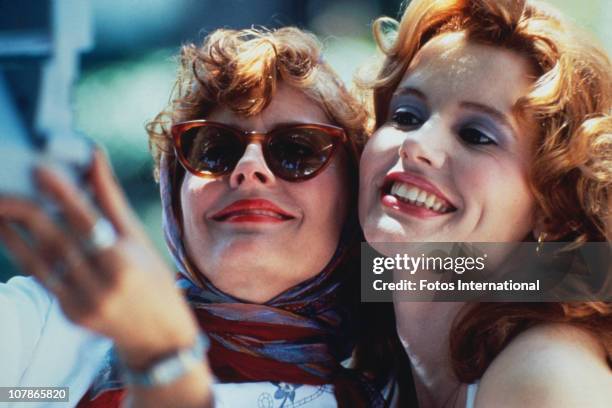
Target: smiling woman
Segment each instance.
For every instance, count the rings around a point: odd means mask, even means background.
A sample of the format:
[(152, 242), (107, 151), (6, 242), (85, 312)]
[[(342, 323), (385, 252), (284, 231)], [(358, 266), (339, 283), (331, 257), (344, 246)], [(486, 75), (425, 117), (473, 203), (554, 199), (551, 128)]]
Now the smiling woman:
[[(373, 245), (388, 242), (483, 242), (558, 241), (577, 247), (588, 241), (610, 241), (609, 217), (612, 180), (612, 67), (608, 57), (591, 39), (545, 4), (527, 0), (412, 0), (399, 22), (387, 18), (375, 22), (375, 35), (386, 58), (377, 78), (365, 84), (372, 91), (377, 126), (362, 154), (359, 213), (366, 238)], [(612, 307), (608, 292), (596, 302), (524, 303), (424, 303), (395, 301), (398, 332), (411, 361), (420, 407), (506, 407), (609, 406), (612, 387)], [(552, 269), (546, 273), (553, 277), (558, 271)]]
[[(347, 166), (351, 150), (337, 149), (338, 153), (334, 155), (331, 147), (343, 143), (343, 130), (334, 127), (323, 108), (297, 89), (280, 83), (270, 103), (261, 113), (246, 117), (239, 115), (227, 108), (218, 108), (205, 116), (208, 120), (245, 130), (269, 133), (262, 143), (250, 143), (241, 147), (235, 157), (239, 159), (228, 172), (227, 177), (203, 177), (190, 173), (186, 174), (180, 192), (186, 248), (197, 269), (219, 289), (233, 296), (252, 302), (265, 302), (292, 286), (319, 273), (333, 256), (348, 213), (348, 203), (351, 187)], [(215, 128), (215, 138), (224, 138), (215, 142), (224, 156), (230, 156), (232, 132)], [(305, 170), (303, 161), (320, 161), (320, 171), (309, 175), (308, 179), (298, 182), (297, 173)], [(244, 274), (245, 265), (259, 273)], [(309, 257), (301, 256), (306, 245), (309, 249)], [(312, 124), (323, 124), (321, 128), (311, 128)]]

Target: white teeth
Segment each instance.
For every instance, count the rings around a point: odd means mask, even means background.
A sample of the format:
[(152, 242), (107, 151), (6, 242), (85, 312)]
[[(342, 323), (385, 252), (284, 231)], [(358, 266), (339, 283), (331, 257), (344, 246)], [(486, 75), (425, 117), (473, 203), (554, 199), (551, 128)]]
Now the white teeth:
[(394, 195), (398, 192), (398, 191), (403, 185), (399, 183), (394, 183), (392, 186), (391, 190), (391, 194)]
[(427, 199), (425, 202), (426, 206), (430, 208), (433, 208), (434, 202), (436, 201), (436, 197), (435, 196), (430, 194), (431, 195), (428, 195)]
[(416, 199), (419, 194), (419, 189), (415, 187), (410, 187), (408, 190), (408, 194), (405, 195), (405, 197), (409, 200), (416, 200)]
[(399, 198), (404, 201), (420, 207), (425, 207), (431, 210), (442, 213), (447, 211), (448, 209), (440, 199), (436, 196), (418, 188), (418, 187), (399, 182), (395, 182), (390, 189), (391, 194)]
[(409, 190), (407, 186), (401, 183), (398, 189), (397, 195), (401, 196), (405, 196), (404, 197), (409, 195)]
[(424, 191), (421, 190), (416, 200), (417, 201), (423, 204), (425, 203), (428, 194)]

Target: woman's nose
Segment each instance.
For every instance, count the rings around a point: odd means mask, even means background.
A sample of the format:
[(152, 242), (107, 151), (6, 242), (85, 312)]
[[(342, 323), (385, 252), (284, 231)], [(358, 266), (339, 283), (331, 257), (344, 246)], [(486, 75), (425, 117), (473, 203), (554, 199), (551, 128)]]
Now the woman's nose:
[(450, 131), (441, 124), (434, 124), (426, 123), (420, 128), (406, 133), (405, 137), (399, 148), (399, 155), (405, 165), (412, 165), (432, 167), (438, 169), (444, 167), (448, 157), (448, 149), (451, 148), (452, 143)]
[(275, 176), (268, 167), (265, 160), (261, 143), (253, 143), (248, 144), (243, 155), (230, 175), (229, 183), (232, 188), (244, 187), (251, 184), (258, 185), (269, 185), (275, 182)]

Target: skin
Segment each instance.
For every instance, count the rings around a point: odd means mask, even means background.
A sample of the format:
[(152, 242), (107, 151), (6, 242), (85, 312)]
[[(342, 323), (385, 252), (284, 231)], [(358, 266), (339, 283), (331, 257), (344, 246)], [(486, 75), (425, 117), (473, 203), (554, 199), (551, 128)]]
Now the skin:
[[(233, 296), (251, 302), (265, 302), (287, 289), (319, 273), (329, 261), (336, 249), (346, 214), (348, 187), (345, 160), (342, 149), (338, 150), (325, 170), (314, 178), (301, 182), (289, 182), (276, 177), (267, 166), (263, 156), (260, 141), (250, 143), (232, 174), (217, 178), (203, 178), (187, 173), (181, 188), (181, 200), (186, 247), (191, 258), (198, 268), (216, 287)], [(284, 124), (311, 123), (332, 124), (320, 106), (296, 89), (281, 83), (270, 105), (259, 114), (249, 117), (240, 116), (225, 107), (208, 114), (207, 119), (227, 124), (245, 130), (266, 132)], [(266, 199), (291, 215), (293, 219), (281, 222), (220, 222), (212, 216), (234, 202), (245, 199)], [(304, 248), (308, 248), (308, 256), (304, 256)]]
[[(534, 122), (515, 114), (516, 102), (529, 91), (531, 82), (526, 59), (511, 51), (470, 42), (460, 33), (435, 37), (419, 51), (400, 83), (391, 100), (388, 121), (374, 133), (363, 154), (361, 163), (360, 220), (368, 242), (427, 242), (472, 241), (519, 242), (538, 228), (534, 200), (528, 186), (527, 174), (534, 134)], [(559, 401), (578, 401), (582, 396), (568, 397), (577, 387), (564, 387), (565, 381), (558, 382), (542, 380), (542, 372), (575, 366), (584, 358), (587, 367), (601, 367), (590, 372), (587, 378), (602, 376), (608, 384), (609, 370), (593, 363), (592, 342), (586, 345), (575, 336), (554, 346), (567, 352), (554, 352), (555, 359), (536, 359), (522, 346), (548, 343), (558, 335), (574, 329), (563, 325), (556, 333), (533, 332), (522, 345), (510, 346), (496, 359), (485, 375), (478, 392), (477, 407), (502, 406), (541, 407), (566, 406)], [(397, 331), (412, 363), (419, 404), (423, 407), (465, 406), (466, 386), (455, 379), (448, 356), (450, 327), (463, 303), (436, 303), (396, 302)], [(442, 213), (430, 213), (394, 205), (393, 197), (385, 197), (385, 176), (395, 172), (417, 176), (433, 184), (452, 205), (452, 210)], [(545, 399), (543, 394), (528, 394), (537, 380), (549, 391), (558, 393), (554, 400)], [(568, 348), (581, 349), (581, 353), (568, 354)], [(540, 375), (527, 375), (535, 366)], [(602, 401), (599, 397), (590, 396), (592, 401)], [(532, 400), (523, 396), (534, 395)]]
[(481, 380), (475, 403), (476, 407), (498, 406), (503, 407), (608, 407), (612, 396), (612, 376), (606, 360), (606, 352), (601, 342), (590, 333), (575, 326), (560, 324), (547, 324), (538, 326), (522, 333), (505, 348), (489, 367)]

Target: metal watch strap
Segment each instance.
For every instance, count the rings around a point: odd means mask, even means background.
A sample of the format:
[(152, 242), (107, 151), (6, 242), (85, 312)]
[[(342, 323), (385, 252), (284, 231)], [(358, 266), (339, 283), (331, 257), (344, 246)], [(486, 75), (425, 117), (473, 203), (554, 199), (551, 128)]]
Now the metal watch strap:
[(170, 355), (152, 364), (148, 369), (141, 371), (132, 370), (128, 367), (120, 360), (121, 376), (123, 381), (127, 384), (148, 388), (157, 386), (161, 386), (173, 383), (191, 371), (198, 365), (203, 363), (205, 354), (208, 350), (210, 342), (205, 334), (199, 333), (193, 346), (185, 349), (181, 349)]

